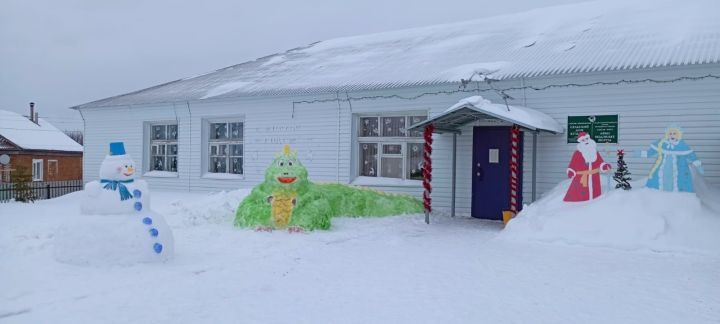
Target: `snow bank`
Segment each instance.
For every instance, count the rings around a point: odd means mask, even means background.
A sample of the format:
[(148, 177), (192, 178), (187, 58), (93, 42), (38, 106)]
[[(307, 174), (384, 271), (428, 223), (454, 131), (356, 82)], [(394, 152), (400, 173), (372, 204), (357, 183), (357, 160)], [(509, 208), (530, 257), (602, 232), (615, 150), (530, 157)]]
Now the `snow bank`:
[(536, 202), (528, 206), (511, 221), (500, 237), (518, 240), (534, 240), (626, 249), (648, 249), (658, 251), (670, 251), (715, 252), (720, 244), (720, 213), (710, 209), (697, 197), (705, 197), (707, 192), (703, 190), (697, 195), (693, 193), (668, 193), (642, 187), (643, 181), (637, 181), (631, 191), (603, 189), (606, 193), (595, 201), (578, 203), (567, 203), (562, 200), (570, 182), (566, 180)]
[(198, 213), (213, 206), (214, 201), (225, 204), (245, 193), (239, 191), (212, 193), (152, 191), (152, 208), (167, 217), (177, 242), (174, 260), (161, 264), (138, 264), (127, 267), (80, 267), (56, 262), (52, 255), (55, 230), (70, 215), (79, 213), (80, 192), (32, 204), (12, 203), (0, 204), (0, 323), (173, 323), (494, 323), (713, 323), (720, 315), (720, 275), (720, 255), (648, 253), (642, 250), (627, 253), (621, 250), (529, 242), (511, 242), (495, 239), (501, 231), (498, 222), (434, 215), (429, 226), (421, 215), (374, 218), (335, 218), (332, 230), (301, 235), (278, 231), (270, 233), (239, 230), (228, 224), (175, 227), (176, 221), (191, 218), (182, 212)]
[(200, 196), (194, 195), (192, 199), (176, 199), (170, 203), (170, 208), (164, 212), (170, 221), (180, 221), (177, 225), (194, 226), (208, 224), (232, 224), (234, 219), (236, 210), (242, 200), (250, 193), (251, 189), (240, 189), (228, 192), (224, 191), (208, 194), (204, 196)]
[(711, 186), (706, 183), (702, 177), (698, 177), (697, 173), (695, 168), (691, 168), (691, 172), (693, 172), (693, 177), (694, 187), (696, 191), (698, 197), (702, 202), (703, 205), (719, 215), (720, 213), (720, 188)]

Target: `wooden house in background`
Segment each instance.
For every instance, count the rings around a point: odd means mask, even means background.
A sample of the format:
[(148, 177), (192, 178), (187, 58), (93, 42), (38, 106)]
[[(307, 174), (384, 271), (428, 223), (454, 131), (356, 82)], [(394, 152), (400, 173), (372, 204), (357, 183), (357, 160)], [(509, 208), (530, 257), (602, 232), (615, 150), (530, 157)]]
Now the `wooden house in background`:
[(82, 180), (83, 172), (82, 162), (83, 156), (83, 146), (79, 144), (46, 120), (38, 117), (32, 104), (30, 118), (13, 112), (0, 110), (0, 183), (6, 183), (11, 181), (12, 173), (23, 167), (32, 174), (32, 180), (48, 182), (55, 181)]

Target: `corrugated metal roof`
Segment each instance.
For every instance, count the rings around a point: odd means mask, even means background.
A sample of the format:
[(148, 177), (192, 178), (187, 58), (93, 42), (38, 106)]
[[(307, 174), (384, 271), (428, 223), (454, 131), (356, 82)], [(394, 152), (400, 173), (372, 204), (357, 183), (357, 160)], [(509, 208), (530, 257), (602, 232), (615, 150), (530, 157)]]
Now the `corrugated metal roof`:
[(138, 91), (81, 105), (73, 108), (185, 101), (251, 95), (304, 93), (372, 89), (453, 82), (469, 78), (477, 72), (499, 79), (571, 73), (616, 70), (720, 62), (720, 0), (696, 0), (680, 1), (662, 0), (610, 1), (606, 0), (538, 9), (520, 13), (442, 25), (328, 40), (193, 77), (175, 81)]

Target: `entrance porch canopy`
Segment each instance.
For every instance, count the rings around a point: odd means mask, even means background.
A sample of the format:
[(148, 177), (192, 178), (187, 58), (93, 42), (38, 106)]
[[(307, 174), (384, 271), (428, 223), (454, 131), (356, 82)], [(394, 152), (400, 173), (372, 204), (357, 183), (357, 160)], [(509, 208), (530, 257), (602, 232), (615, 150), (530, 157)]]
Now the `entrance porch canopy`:
[(471, 122), (478, 121), (503, 121), (518, 125), (520, 127), (529, 130), (538, 132), (542, 131), (554, 134), (562, 134), (565, 130), (559, 123), (546, 114), (530, 108), (518, 106), (509, 106), (493, 103), (479, 96), (473, 96), (462, 100), (442, 113), (426, 120), (410, 126), (409, 130), (418, 130), (422, 131), (428, 124), (434, 124), (434, 133), (457, 133), (461, 127)]
[[(532, 159), (532, 200), (535, 201), (536, 193), (537, 133), (544, 132), (555, 134), (565, 133), (562, 125), (546, 114), (530, 108), (493, 103), (480, 96), (473, 96), (461, 100), (457, 103), (442, 113), (426, 120), (410, 126), (409, 130), (423, 131), (428, 125), (433, 125), (433, 133), (453, 133), (452, 159), (451, 216), (455, 215), (456, 186), (457, 134), (460, 134), (460, 128), (474, 121), (507, 122), (524, 129), (532, 131), (533, 136)], [(429, 214), (426, 210), (426, 222), (429, 223)]]

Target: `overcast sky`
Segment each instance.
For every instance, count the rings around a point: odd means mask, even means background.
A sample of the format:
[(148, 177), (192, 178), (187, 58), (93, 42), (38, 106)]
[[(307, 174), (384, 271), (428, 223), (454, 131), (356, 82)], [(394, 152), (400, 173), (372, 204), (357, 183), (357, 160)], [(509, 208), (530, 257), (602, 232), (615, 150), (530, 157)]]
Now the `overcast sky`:
[(68, 107), (140, 89), (173, 80), (221, 68), (325, 39), (437, 24), (521, 11), (539, 7), (576, 2), (580, 0), (507, 0), (503, 1), (471, 0), (432, 1), (416, 0), (300, 1), (286, 0), (264, 1), (211, 1), (133, 0), (113, 1), (91, 0), (3, 0), (0, 4), (0, 108), (26, 114), (29, 101), (35, 101), (40, 113), (61, 129), (83, 129), (79, 115)]

